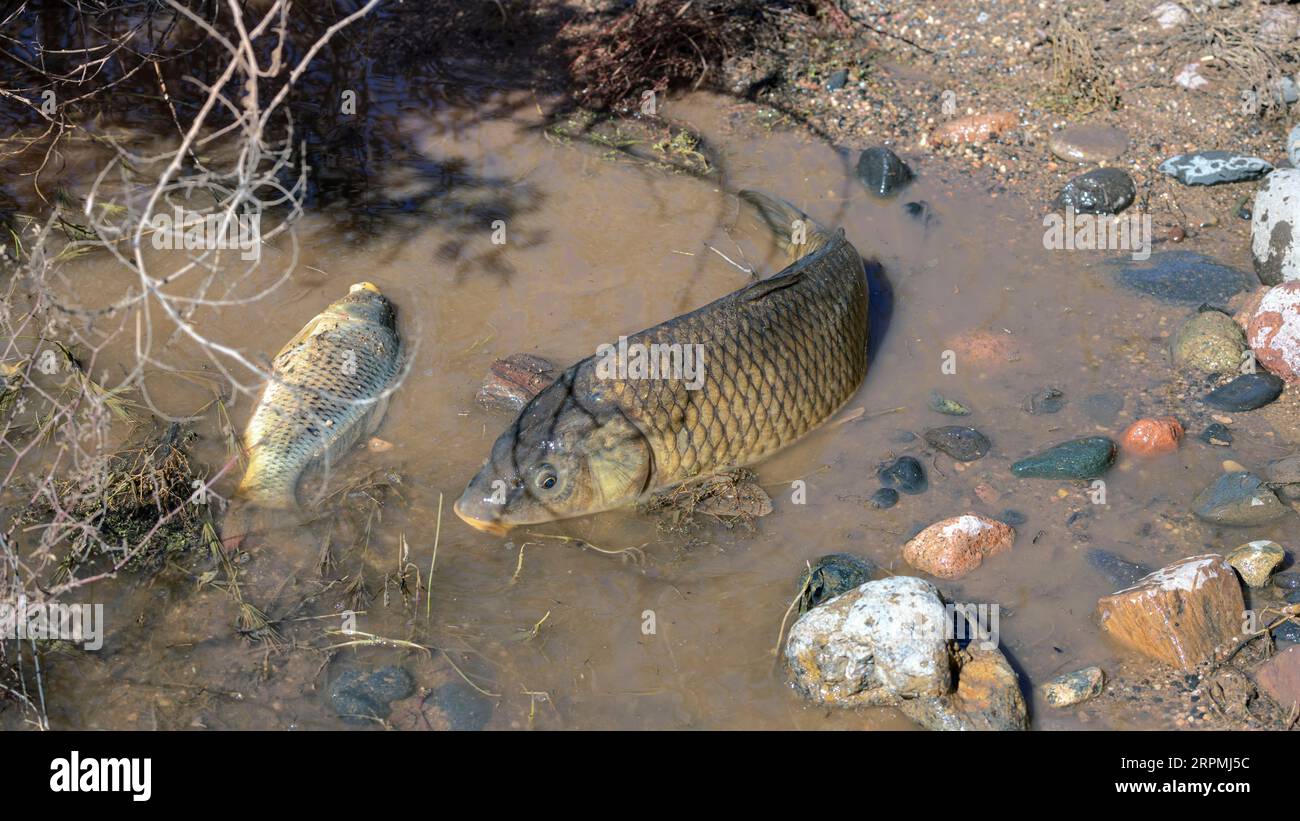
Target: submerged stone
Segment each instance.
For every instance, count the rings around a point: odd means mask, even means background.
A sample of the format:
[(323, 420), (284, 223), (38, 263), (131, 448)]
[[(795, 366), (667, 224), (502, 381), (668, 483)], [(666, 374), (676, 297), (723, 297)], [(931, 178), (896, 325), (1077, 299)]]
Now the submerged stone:
[(867, 559), (848, 553), (836, 553), (820, 557), (811, 565), (811, 570), (805, 569), (800, 580), (800, 596), (798, 612), (801, 614), (869, 581), (877, 570), (876, 565)]
[(1085, 437), (1062, 443), (1014, 463), (1011, 469), (1014, 475), (1024, 478), (1089, 479), (1102, 475), (1113, 463), (1117, 449), (1116, 442), (1106, 437)]
[(913, 173), (906, 163), (887, 147), (877, 146), (865, 150), (860, 154), (856, 170), (858, 178), (870, 192), (879, 197), (892, 197), (908, 185), (913, 180)]
[(1241, 366), (1246, 348), (1245, 336), (1240, 326), (1228, 315), (1216, 310), (1209, 310), (1196, 313), (1184, 323), (1177, 333), (1172, 349), (1174, 360), (1178, 365), (1210, 373), (1225, 373), (1234, 372)]
[(1129, 561), (1110, 551), (1100, 548), (1091, 548), (1086, 551), (1085, 558), (1088, 564), (1108, 581), (1114, 589), (1130, 587), (1143, 577), (1152, 573), (1154, 569), (1148, 565)]
[(918, 494), (924, 492), (927, 487), (927, 483), (923, 467), (919, 461), (913, 457), (903, 456), (891, 463), (880, 468), (877, 473), (879, 480), (889, 488), (896, 487), (899, 491), (910, 494)]
[(868, 499), (868, 504), (875, 509), (888, 509), (894, 507), (898, 502), (900, 497), (898, 492), (891, 488), (880, 488)]
[(386, 666), (367, 673), (354, 669), (344, 670), (335, 681), (330, 693), (331, 704), (338, 716), (349, 723), (364, 724), (388, 717), (391, 712), (390, 703), (409, 696), (414, 689), (414, 681), (405, 669), (395, 666)]
[(1147, 261), (1135, 261), (1128, 257), (1119, 257), (1113, 263), (1121, 266), (1118, 276), (1120, 283), (1128, 288), (1163, 300), (1196, 304), (1204, 303), (1221, 304), (1227, 302), (1230, 297), (1250, 287), (1254, 278), (1236, 269), (1219, 264), (1207, 256), (1191, 251), (1178, 250), (1155, 253)]
[(1247, 471), (1235, 471), (1222, 475), (1213, 483), (1199, 494), (1193, 502), (1196, 517), (1215, 524), (1235, 526), (1250, 526), (1274, 521), (1286, 515), (1290, 510), (1269, 487), (1264, 485), (1260, 478)]
[(987, 453), (991, 445), (989, 439), (975, 428), (962, 426), (945, 426), (927, 430), (924, 434), (925, 441), (932, 447), (959, 461), (968, 462), (977, 460)]

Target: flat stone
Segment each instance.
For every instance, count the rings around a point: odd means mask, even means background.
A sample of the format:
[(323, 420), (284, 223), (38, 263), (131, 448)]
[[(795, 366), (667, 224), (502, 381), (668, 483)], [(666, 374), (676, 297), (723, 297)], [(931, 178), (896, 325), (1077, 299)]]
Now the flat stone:
[(1221, 556), (1213, 554), (1186, 558), (1163, 568), (1142, 579), (1134, 586), (1102, 598), (1098, 603), (1098, 615), (1103, 632), (1125, 647), (1142, 655), (1186, 672), (1215, 659), (1218, 652), (1228, 647), (1239, 634), (1245, 604), (1236, 574)]
[(1125, 400), (1123, 396), (1113, 393), (1098, 393), (1085, 396), (1081, 403), (1085, 415), (1092, 421), (1104, 427), (1109, 427), (1114, 424), (1125, 405)]
[(1146, 564), (1129, 561), (1110, 551), (1100, 548), (1088, 548), (1085, 554), (1085, 558), (1089, 565), (1106, 579), (1114, 589), (1133, 586), (1143, 577), (1153, 573), (1153, 568)]
[(330, 692), (331, 704), (338, 715), (347, 723), (366, 724), (375, 720), (387, 718), (391, 712), (390, 703), (409, 696), (414, 689), (414, 681), (405, 669), (395, 666), (386, 666), (367, 673), (356, 669), (345, 669), (335, 681)]
[(1130, 142), (1128, 135), (1120, 129), (1106, 126), (1084, 124), (1068, 127), (1054, 133), (1049, 137), (1048, 148), (1055, 155), (1063, 160), (1084, 163), (1096, 163), (1117, 159), (1128, 149)]
[(1245, 412), (1260, 408), (1276, 400), (1282, 393), (1284, 386), (1283, 379), (1270, 373), (1258, 372), (1251, 374), (1243, 374), (1213, 390), (1202, 399), (1206, 405), (1221, 410), (1237, 412)]
[(1005, 111), (976, 114), (948, 122), (942, 125), (931, 134), (929, 142), (934, 146), (951, 145), (986, 141), (1002, 133), (1016, 128), (1019, 123), (1019, 119), (1016, 113)]
[(1254, 474), (1244, 471), (1236, 471), (1223, 474), (1197, 496), (1192, 505), (1197, 517), (1214, 524), (1234, 526), (1252, 526), (1278, 520), (1289, 512), (1289, 508), (1280, 501), (1275, 493), (1261, 482)]
[(1186, 185), (1212, 185), (1253, 180), (1258, 179), (1273, 170), (1273, 165), (1262, 159), (1220, 150), (1209, 150), (1177, 155), (1166, 160), (1159, 167), (1159, 171), (1173, 177)]
[(924, 434), (925, 441), (932, 447), (961, 462), (970, 462), (982, 458), (988, 451), (991, 445), (989, 439), (975, 428), (964, 426), (944, 426), (927, 430)]
[(1234, 295), (1252, 286), (1254, 277), (1236, 269), (1219, 264), (1205, 255), (1189, 251), (1177, 250), (1153, 253), (1147, 261), (1136, 261), (1127, 256), (1117, 257), (1109, 263), (1120, 266), (1118, 277), (1120, 283), (1127, 288), (1167, 301), (1195, 304), (1224, 304)]
[(1100, 694), (1104, 688), (1105, 676), (1101, 668), (1094, 666), (1062, 675), (1043, 685), (1041, 691), (1044, 700), (1052, 707), (1061, 708), (1073, 706), (1088, 700)]

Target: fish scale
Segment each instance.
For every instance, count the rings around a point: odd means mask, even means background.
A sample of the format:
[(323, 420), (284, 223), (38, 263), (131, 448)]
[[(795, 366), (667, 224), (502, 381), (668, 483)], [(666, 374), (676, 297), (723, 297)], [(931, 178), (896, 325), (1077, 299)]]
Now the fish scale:
[[(747, 288), (700, 309), (629, 337), (627, 343), (695, 343), (704, 345), (704, 383), (699, 390), (689, 390), (684, 380), (606, 380), (607, 390), (624, 414), (637, 423), (649, 441), (655, 457), (654, 486), (668, 486), (719, 468), (756, 462), (799, 439), (830, 416), (849, 399), (865, 376), (867, 365), (867, 290), (862, 265), (856, 250), (840, 235), (802, 262), (800, 282), (752, 301)], [(576, 385), (601, 383), (594, 373), (594, 359), (577, 364)]]

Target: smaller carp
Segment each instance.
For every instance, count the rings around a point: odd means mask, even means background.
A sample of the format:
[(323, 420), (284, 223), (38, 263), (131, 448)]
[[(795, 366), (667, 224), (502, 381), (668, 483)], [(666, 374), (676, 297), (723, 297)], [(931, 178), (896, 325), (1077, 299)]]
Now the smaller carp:
[(374, 284), (364, 282), (352, 285), (347, 296), (335, 302), (310, 321), (275, 357), (271, 377), (242, 439), (249, 456), (248, 468), (235, 494), (263, 508), (292, 509), (298, 506), (297, 490), (302, 477), (313, 465), (332, 463), (377, 428), (386, 409), (389, 390), (400, 369), (400, 345), (393, 306)]

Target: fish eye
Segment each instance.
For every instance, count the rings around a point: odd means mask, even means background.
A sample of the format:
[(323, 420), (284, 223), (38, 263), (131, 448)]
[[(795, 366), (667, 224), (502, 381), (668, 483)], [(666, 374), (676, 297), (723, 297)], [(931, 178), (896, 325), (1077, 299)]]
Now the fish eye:
[(535, 481), (536, 485), (543, 490), (552, 490), (558, 483), (558, 475), (553, 466), (549, 464), (542, 464), (539, 468)]

